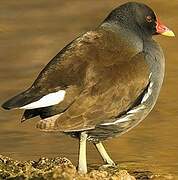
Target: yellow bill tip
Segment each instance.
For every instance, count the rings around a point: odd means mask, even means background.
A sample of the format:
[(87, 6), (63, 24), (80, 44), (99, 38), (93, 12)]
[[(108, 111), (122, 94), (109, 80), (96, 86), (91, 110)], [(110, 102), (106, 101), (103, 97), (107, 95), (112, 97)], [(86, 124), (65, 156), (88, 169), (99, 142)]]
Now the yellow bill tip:
[(161, 35), (167, 36), (170, 37), (175, 37), (175, 35), (173, 31), (169, 30), (166, 31), (161, 33)]

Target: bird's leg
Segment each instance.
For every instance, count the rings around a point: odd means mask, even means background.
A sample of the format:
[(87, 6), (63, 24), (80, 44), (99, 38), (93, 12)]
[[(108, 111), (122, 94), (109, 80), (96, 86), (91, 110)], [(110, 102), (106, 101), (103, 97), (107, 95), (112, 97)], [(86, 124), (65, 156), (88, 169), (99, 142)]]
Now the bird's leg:
[(100, 154), (105, 163), (106, 163), (111, 166), (115, 166), (115, 164), (111, 158), (110, 158), (105, 149), (101, 142), (97, 143), (95, 143), (95, 146)]
[(82, 173), (87, 173), (87, 168), (86, 153), (86, 148), (87, 136), (86, 132), (81, 132), (79, 142), (79, 158), (78, 167), (78, 171)]

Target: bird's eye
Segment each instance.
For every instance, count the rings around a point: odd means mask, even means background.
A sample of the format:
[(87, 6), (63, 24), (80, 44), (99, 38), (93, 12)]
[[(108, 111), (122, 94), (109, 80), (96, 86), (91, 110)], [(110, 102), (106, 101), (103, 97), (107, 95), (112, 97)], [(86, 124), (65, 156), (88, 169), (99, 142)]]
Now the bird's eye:
[(146, 21), (150, 23), (152, 22), (152, 17), (150, 16), (146, 16)]

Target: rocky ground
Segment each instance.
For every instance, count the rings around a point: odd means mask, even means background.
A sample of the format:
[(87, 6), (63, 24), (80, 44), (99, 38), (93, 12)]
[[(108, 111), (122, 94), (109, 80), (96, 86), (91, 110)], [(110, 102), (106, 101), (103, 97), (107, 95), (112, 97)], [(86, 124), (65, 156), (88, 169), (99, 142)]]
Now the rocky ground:
[(138, 179), (141, 180), (154, 179), (161, 180), (166, 179), (170, 179), (170, 177), (168, 178), (162, 176), (156, 175), (148, 171), (135, 170), (133, 171), (129, 170), (129, 174), (126, 170), (122, 170), (118, 167), (110, 168), (99, 167), (97, 170), (91, 169), (89, 173), (84, 175), (85, 174), (79, 174), (76, 169), (76, 168), (68, 159), (64, 158), (53, 158), (55, 159), (42, 158), (37, 161), (28, 161), (22, 162), (11, 159), (0, 155), (0, 179), (17, 180), (23, 180), (27, 179), (34, 180), (73, 180), (71, 179), (80, 180), (89, 180), (93, 179), (100, 180), (134, 180)]

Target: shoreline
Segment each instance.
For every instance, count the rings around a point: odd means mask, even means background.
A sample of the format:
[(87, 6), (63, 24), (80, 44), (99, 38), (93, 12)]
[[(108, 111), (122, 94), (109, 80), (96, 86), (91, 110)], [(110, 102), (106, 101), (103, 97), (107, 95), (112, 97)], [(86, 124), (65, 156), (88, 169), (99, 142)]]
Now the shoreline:
[(143, 170), (137, 169), (139, 170), (132, 170), (126, 169), (128, 168), (123, 169), (118, 166), (114, 167), (107, 167), (107, 168), (103, 166), (96, 168), (89, 167), (89, 172), (86, 174), (82, 174), (77, 172), (77, 168), (71, 163), (71, 161), (64, 157), (63, 158), (59, 157), (53, 158), (40, 158), (39, 160), (35, 161), (20, 161), (14, 160), (11, 158), (0, 155), (0, 179), (23, 180), (27, 179), (44, 180), (57, 180), (61, 179), (66, 180), (73, 180), (71, 179), (80, 180), (89, 180), (93, 179), (100, 180), (134, 180), (138, 179), (141, 180), (154, 179), (161, 180), (172, 179), (174, 178), (170, 176), (166, 178), (166, 177), (160, 175), (156, 175), (149, 171)]

